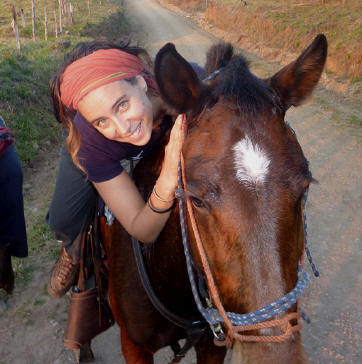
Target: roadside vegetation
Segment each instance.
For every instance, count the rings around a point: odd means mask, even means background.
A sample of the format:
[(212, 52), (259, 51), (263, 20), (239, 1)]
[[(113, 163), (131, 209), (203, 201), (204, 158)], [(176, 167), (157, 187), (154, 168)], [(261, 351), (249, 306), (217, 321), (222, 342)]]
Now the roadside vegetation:
[(207, 21), (224, 30), (240, 34), (239, 44), (243, 46), (243, 38), (247, 37), (253, 42), (273, 48), (299, 53), (319, 33), (325, 33), (329, 43), (329, 51), (326, 68), (326, 73), (346, 78), (352, 83), (361, 82), (362, 68), (362, 53), (361, 49), (362, 33), (361, 15), (362, 11), (362, 2), (357, 0), (247, 0), (165, 0), (169, 3), (194, 11), (204, 12)]
[[(38, 166), (49, 158), (51, 153), (60, 148), (60, 128), (52, 113), (49, 94), (49, 81), (67, 52), (78, 42), (105, 37), (116, 40), (128, 35), (128, 26), (121, 5), (123, 0), (90, 0), (88, 9), (88, 0), (73, 0), (74, 9), (73, 24), (70, 17), (63, 17), (63, 31), (55, 38), (54, 10), (56, 10), (59, 23), (59, 14), (58, 1), (50, 0), (36, 0), (36, 41), (33, 41), (31, 0), (12, 0), (0, 3), (0, 114), (15, 136), (15, 145), (26, 175), (31, 177), (32, 173), (36, 173)], [(25, 211), (29, 249), (29, 259), (12, 259), (17, 281), (25, 284), (30, 280), (33, 270), (45, 261), (54, 260), (57, 255), (52, 235), (45, 223), (45, 218), (54, 181), (34, 181), (34, 183), (47, 185), (40, 202), (33, 194), (34, 186), (25, 180), (24, 189)], [(12, 14), (10, 4), (14, 4), (17, 12), (22, 8), (25, 16), (26, 26), (22, 28), (22, 20), (19, 12), (17, 18), (20, 35), (21, 51), (17, 49), (16, 41), (11, 24)], [(44, 7), (48, 9), (48, 40), (45, 40), (44, 25)]]

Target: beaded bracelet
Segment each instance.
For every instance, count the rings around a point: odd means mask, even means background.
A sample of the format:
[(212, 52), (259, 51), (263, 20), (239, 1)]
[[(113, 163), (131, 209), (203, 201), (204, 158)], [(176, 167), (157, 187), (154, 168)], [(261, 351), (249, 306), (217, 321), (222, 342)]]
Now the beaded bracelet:
[(150, 197), (147, 201), (147, 203), (151, 210), (156, 213), (163, 214), (161, 213), (166, 213), (172, 210), (174, 206), (175, 202), (168, 208), (163, 210), (160, 210), (154, 207), (151, 202)]
[(152, 192), (157, 199), (162, 202), (169, 203), (173, 201), (174, 201), (175, 198), (173, 198), (170, 200), (163, 199), (157, 192), (155, 186), (154, 187)]

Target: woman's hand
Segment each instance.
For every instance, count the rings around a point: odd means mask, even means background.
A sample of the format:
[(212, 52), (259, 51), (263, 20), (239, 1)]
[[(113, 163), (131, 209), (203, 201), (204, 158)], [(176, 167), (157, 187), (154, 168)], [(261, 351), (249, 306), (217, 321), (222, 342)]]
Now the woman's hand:
[(157, 187), (157, 193), (165, 199), (174, 198), (174, 192), (177, 186), (178, 167), (180, 159), (180, 154), (182, 150), (187, 128), (187, 123), (185, 114), (180, 114), (176, 119), (171, 131), (170, 136), (169, 142), (165, 149), (165, 155), (160, 175), (156, 183)]

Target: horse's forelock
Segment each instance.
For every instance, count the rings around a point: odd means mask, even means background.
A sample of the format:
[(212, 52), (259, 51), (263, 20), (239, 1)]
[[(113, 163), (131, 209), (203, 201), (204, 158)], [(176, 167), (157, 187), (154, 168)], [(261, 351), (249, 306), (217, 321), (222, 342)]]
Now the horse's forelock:
[(233, 46), (229, 43), (219, 43), (212, 46), (208, 51), (206, 57), (205, 71), (205, 75), (208, 76), (217, 70), (227, 65), (233, 56), (234, 51)]
[(213, 91), (213, 96), (217, 98), (222, 95), (228, 97), (235, 96), (241, 113), (247, 113), (255, 116), (267, 109), (271, 109), (277, 106), (273, 92), (267, 83), (260, 79), (250, 72), (248, 62), (242, 55), (237, 55), (232, 58), (220, 75), (218, 82)]

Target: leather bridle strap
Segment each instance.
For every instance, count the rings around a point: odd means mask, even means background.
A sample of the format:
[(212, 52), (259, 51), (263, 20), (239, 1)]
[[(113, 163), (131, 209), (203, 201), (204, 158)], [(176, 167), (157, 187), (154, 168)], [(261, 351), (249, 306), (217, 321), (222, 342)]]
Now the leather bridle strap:
[[(233, 326), (228, 317), (219, 297), (216, 287), (207, 258), (201, 239), (194, 215), (191, 201), (189, 197), (185, 194), (186, 199), (187, 211), (188, 211), (197, 247), (203, 270), (205, 274), (211, 297), (213, 301), (227, 328), (228, 332), (233, 332)], [(183, 154), (181, 153), (180, 159), (181, 165), (182, 179), (185, 192), (187, 191), (187, 187)]]
[[(232, 326), (232, 338), (237, 340), (241, 342), (271, 342), (275, 343), (282, 342), (286, 340), (290, 337), (293, 332), (299, 331), (303, 327), (299, 324), (291, 325), (290, 320), (299, 320), (302, 314), (295, 312), (286, 314), (282, 319), (276, 319), (249, 325), (241, 326)], [(243, 332), (267, 328), (271, 328), (272, 327), (279, 327), (282, 331), (282, 335), (241, 335), (240, 332)], [(224, 346), (228, 344), (219, 340), (214, 340), (215, 346)]]

